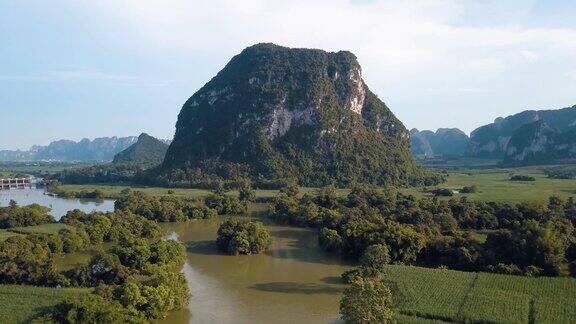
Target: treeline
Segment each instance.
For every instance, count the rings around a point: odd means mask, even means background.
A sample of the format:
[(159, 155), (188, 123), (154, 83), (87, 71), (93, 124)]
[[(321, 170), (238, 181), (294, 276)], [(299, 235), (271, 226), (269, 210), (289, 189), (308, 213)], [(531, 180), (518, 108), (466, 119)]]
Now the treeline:
[[(435, 198), (419, 199), (401, 194), (392, 189), (381, 190), (364, 187), (355, 187), (347, 197), (338, 197), (333, 188), (323, 188), (313, 195), (298, 196), (293, 190), (285, 190), (277, 197), (270, 210), (271, 217), (281, 223), (318, 228), (320, 245), (326, 250), (339, 253), (348, 258), (359, 259), (371, 245), (384, 245), (388, 249), (391, 263), (413, 264), (432, 267), (444, 267), (467, 271), (486, 271), (512, 274), (561, 276), (568, 262), (571, 274), (576, 276), (576, 238), (574, 230), (576, 223), (576, 205), (573, 199), (565, 201), (556, 197), (551, 197), (548, 204), (530, 203), (513, 204), (469, 201), (465, 198), (442, 201)], [(488, 234), (485, 240), (479, 239), (477, 233), (481, 230)]]
[(544, 172), (547, 176), (548, 178), (555, 179), (575, 179), (576, 177), (576, 167), (557, 167), (553, 168), (549, 168), (544, 170)]
[[(10, 237), (0, 243), (0, 284), (25, 284), (54, 287), (93, 287), (94, 293), (84, 299), (67, 301), (60, 304), (38, 321), (44, 322), (123, 322), (138, 323), (165, 317), (170, 311), (182, 308), (187, 302), (189, 294), (185, 279), (180, 271), (185, 259), (184, 247), (179, 242), (162, 240), (160, 228), (156, 222), (126, 211), (87, 214), (75, 209), (62, 218), (60, 222), (65, 225), (57, 234), (34, 234)], [(57, 264), (62, 257), (73, 252), (84, 253), (93, 255), (88, 263), (79, 265), (65, 271), (58, 269)]]
[(120, 211), (128, 211), (142, 216), (148, 219), (160, 222), (180, 222), (192, 219), (207, 219), (212, 218), (218, 215), (233, 214), (245, 214), (247, 210), (247, 205), (250, 198), (240, 194), (241, 198), (227, 194), (225, 191), (216, 191), (205, 198), (203, 202), (192, 199), (170, 196), (164, 196), (160, 197), (148, 195), (138, 191), (133, 191), (126, 189), (122, 193), (120, 198), (115, 201), (115, 210)]
[(54, 218), (49, 213), (50, 209), (37, 204), (21, 207), (13, 200), (11, 200), (8, 207), (0, 207), (0, 229), (4, 229), (18, 227), (31, 226), (55, 222)]
[[(342, 187), (346, 187), (356, 179), (366, 177), (363, 182), (374, 183), (391, 183), (415, 186), (434, 186), (446, 181), (446, 174), (427, 172), (419, 172), (417, 176), (410, 177), (410, 179), (401, 179), (394, 176), (400, 174), (397, 166), (388, 166), (381, 170), (393, 170), (386, 174), (377, 174), (367, 175), (355, 170), (356, 174), (348, 174), (346, 179), (339, 180), (329, 175), (323, 170), (316, 170), (313, 176), (300, 175), (296, 170), (290, 170), (288, 176), (281, 177), (271, 175), (265, 176), (261, 173), (256, 176), (250, 166), (242, 163), (215, 161), (217, 160), (206, 160), (200, 162), (199, 167), (184, 167), (165, 170), (160, 167), (150, 170), (146, 175), (146, 179), (138, 179), (147, 183), (160, 186), (213, 189), (223, 186), (230, 188), (240, 188), (246, 182), (251, 182), (256, 189), (280, 189), (289, 184), (296, 184), (308, 186), (320, 186), (329, 183)], [(306, 161), (300, 161), (299, 165), (306, 165)]]
[(118, 183), (137, 182), (144, 181), (145, 177), (145, 171), (155, 166), (154, 164), (146, 163), (108, 163), (89, 166), (87, 167), (67, 169), (54, 175), (53, 179), (63, 183), (70, 184), (82, 184), (105, 183)]

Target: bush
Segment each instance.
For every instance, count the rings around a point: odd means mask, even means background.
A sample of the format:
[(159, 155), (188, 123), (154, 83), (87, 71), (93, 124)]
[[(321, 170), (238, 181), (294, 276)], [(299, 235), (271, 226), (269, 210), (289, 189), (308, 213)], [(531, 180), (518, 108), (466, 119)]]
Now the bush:
[(215, 193), (205, 198), (205, 205), (209, 208), (214, 209), (221, 215), (232, 215), (245, 214), (247, 211), (247, 206), (245, 203), (241, 202), (239, 198), (221, 193)]
[(471, 185), (473, 186), (464, 186), (460, 191), (460, 193), (476, 193), (477, 191), (477, 186), (475, 185)]
[(439, 188), (432, 190), (432, 194), (435, 196), (453, 196), (454, 194), (452, 190), (444, 188)]
[(510, 178), (511, 181), (522, 181), (529, 182), (537, 180), (535, 178), (531, 176), (521, 175), (515, 175)]
[(269, 234), (265, 227), (259, 222), (243, 220), (239, 221), (235, 220), (228, 220), (221, 224), (218, 230), (217, 245), (220, 251), (231, 255), (244, 254), (257, 254), (267, 250), (272, 242)]
[(142, 317), (135, 316), (131, 314), (117, 302), (107, 300), (97, 295), (91, 295), (81, 299), (68, 300), (57, 304), (50, 314), (37, 319), (38, 322), (47, 323), (136, 323), (146, 323), (147, 321)]
[(385, 265), (390, 264), (390, 259), (389, 250), (387, 246), (382, 244), (376, 244), (368, 247), (360, 259), (360, 264), (361, 266), (369, 269), (373, 269), (377, 271), (382, 271)]
[(570, 276), (576, 278), (576, 260), (569, 263), (569, 268)]
[(20, 207), (15, 201), (11, 200), (8, 207), (0, 208), (0, 228), (4, 229), (7, 228), (31, 226), (55, 222), (54, 218), (49, 213), (51, 209), (36, 204), (32, 204), (28, 206)]
[(331, 229), (327, 228), (322, 228), (319, 234), (319, 244), (322, 249), (327, 252), (336, 252), (340, 250), (342, 245), (342, 239), (336, 230)]
[(394, 314), (392, 307), (392, 295), (390, 290), (382, 280), (375, 278), (358, 278), (352, 282), (351, 286), (344, 290), (343, 296), (340, 302), (340, 313), (345, 323), (356, 324), (380, 323), (384, 324), (393, 322)]

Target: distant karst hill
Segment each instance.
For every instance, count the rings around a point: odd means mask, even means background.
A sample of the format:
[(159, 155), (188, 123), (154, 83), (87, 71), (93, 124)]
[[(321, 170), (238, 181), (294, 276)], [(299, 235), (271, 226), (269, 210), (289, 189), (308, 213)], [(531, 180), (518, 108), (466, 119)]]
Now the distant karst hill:
[(83, 139), (79, 142), (68, 140), (63, 140), (55, 141), (46, 146), (33, 146), (29, 151), (16, 151), (4, 150), (0, 151), (0, 161), (50, 161), (73, 162), (96, 162), (111, 161), (115, 154), (125, 149), (136, 142), (137, 138), (133, 136), (129, 137), (107, 137), (97, 138), (93, 140)]
[(405, 127), (363, 81), (361, 67), (352, 53), (344, 51), (333, 53), (312, 49), (293, 49), (270, 44), (259, 44), (247, 48), (234, 58), (211, 80), (192, 96), (184, 105), (178, 117), (174, 140), (169, 148), (159, 174), (161, 180), (185, 183), (206, 174), (223, 177), (249, 176), (254, 179), (277, 179), (294, 178), (304, 185), (347, 184), (358, 181), (380, 184), (405, 184), (420, 180), (424, 173), (413, 161), (410, 152), (409, 134)]
[(480, 127), (472, 132), (470, 141), (467, 151), (468, 156), (477, 157), (498, 158), (502, 159), (507, 163), (524, 164), (545, 163), (557, 160), (576, 158), (576, 106), (555, 110), (526, 111), (504, 118), (497, 118), (494, 123)]
[(158, 164), (162, 162), (164, 158), (169, 145), (167, 142), (155, 138), (145, 133), (142, 133), (136, 142), (126, 149), (115, 156), (113, 162), (116, 163), (141, 163)]
[(452, 156), (462, 156), (465, 152), (470, 138), (462, 131), (456, 128), (440, 128), (435, 132), (427, 130), (421, 131), (417, 129), (413, 129), (410, 131), (411, 141), (411, 146), (412, 154), (417, 157)]

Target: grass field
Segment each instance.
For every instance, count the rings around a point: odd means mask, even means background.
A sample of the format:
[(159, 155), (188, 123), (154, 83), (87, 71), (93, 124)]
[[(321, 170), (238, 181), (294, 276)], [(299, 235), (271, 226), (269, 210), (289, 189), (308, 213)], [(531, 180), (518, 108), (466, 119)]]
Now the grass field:
[(447, 270), (392, 265), (387, 267), (386, 277), (393, 291), (397, 309), (402, 315), (419, 317), (424, 319), (439, 320), (451, 322), (482, 323), (574, 323), (576, 319), (576, 280), (569, 278), (534, 278), (483, 273), (472, 273)]
[[(465, 186), (475, 185), (478, 189), (477, 193), (463, 194), (456, 193), (452, 198), (457, 198), (465, 196), (472, 200), (505, 202), (516, 203), (524, 201), (540, 201), (545, 202), (550, 196), (555, 195), (565, 198), (576, 197), (576, 180), (551, 179), (547, 178), (540, 167), (523, 167), (525, 168), (493, 169), (475, 169), (450, 171), (446, 182), (437, 187), (458, 190)], [(65, 191), (92, 191), (96, 189), (102, 190), (107, 197), (114, 198), (118, 196), (123, 189), (130, 188), (144, 192), (148, 194), (162, 196), (171, 195), (183, 197), (200, 198), (210, 194), (210, 190), (200, 189), (173, 189), (153, 187), (133, 187), (109, 185), (63, 185), (59, 188)], [(420, 197), (431, 196), (426, 190), (434, 189), (432, 187), (426, 188), (417, 187), (402, 189), (402, 192)], [(528, 175), (534, 177), (537, 181), (529, 182), (510, 181), (511, 174)], [(257, 197), (262, 198), (274, 197), (279, 191), (275, 190), (256, 190)], [(347, 189), (340, 189), (338, 194), (345, 195), (350, 191)], [(316, 188), (302, 188), (301, 192), (312, 192)]]
[[(59, 189), (63, 191), (77, 192), (84, 191), (92, 191), (97, 189), (102, 191), (107, 198), (115, 198), (119, 196), (122, 190), (129, 188), (130, 189), (140, 191), (150, 195), (159, 196), (172, 196), (192, 198), (202, 198), (211, 194), (212, 190), (202, 189), (172, 188), (149, 187), (117, 185), (101, 184), (88, 184), (84, 185), (60, 185)], [(268, 198), (276, 196), (278, 194), (278, 190), (256, 190), (256, 198)], [(315, 188), (301, 188), (302, 193), (315, 191)], [(339, 192), (344, 195), (350, 191), (342, 188)], [(238, 194), (237, 191), (230, 191), (231, 194)]]
[(45, 224), (32, 226), (22, 227), (15, 227), (8, 230), (8, 231), (23, 234), (41, 233), (48, 234), (57, 234), (59, 230), (69, 227), (68, 225), (59, 223), (51, 223), (49, 224)]
[[(523, 168), (497, 169), (482, 169), (459, 171), (449, 171), (449, 175), (446, 183), (441, 184), (439, 187), (458, 190), (465, 186), (475, 185), (478, 189), (477, 193), (465, 194), (455, 194), (454, 197), (465, 196), (470, 199), (484, 201), (494, 201), (515, 203), (525, 201), (546, 201), (550, 196), (555, 195), (565, 198), (571, 197), (576, 197), (576, 180), (550, 179), (544, 174), (541, 167), (525, 167)], [(537, 181), (529, 182), (510, 181), (511, 174), (518, 175), (528, 175), (534, 177)], [(404, 191), (419, 196), (423, 196), (428, 195), (420, 188), (409, 188)]]
[(90, 289), (48, 288), (27, 286), (9, 285), (0, 285), (0, 323), (29, 323), (31, 319), (37, 316), (47, 309), (68, 298), (77, 298), (90, 292)]
[(20, 236), (34, 233), (57, 234), (60, 229), (68, 227), (69, 226), (65, 224), (55, 223), (45, 224), (33, 226), (23, 227), (18, 227), (7, 229), (0, 229), (0, 241), (4, 240), (9, 237), (14, 236)]

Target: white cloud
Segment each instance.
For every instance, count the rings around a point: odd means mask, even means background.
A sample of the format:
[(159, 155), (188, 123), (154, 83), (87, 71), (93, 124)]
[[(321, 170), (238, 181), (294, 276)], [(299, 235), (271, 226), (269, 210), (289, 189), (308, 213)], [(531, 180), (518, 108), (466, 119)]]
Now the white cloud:
[(236, 53), (243, 48), (257, 42), (273, 42), (292, 47), (312, 47), (330, 50), (348, 49), (357, 54), (363, 63), (382, 72), (402, 70), (414, 71), (431, 65), (473, 73), (477, 71), (482, 75), (496, 75), (517, 65), (535, 62), (540, 56), (526, 48), (546, 48), (552, 50), (576, 50), (576, 30), (522, 28), (512, 25), (497, 27), (478, 27), (456, 26), (450, 24), (462, 14), (467, 3), (453, 0), (407, 1), (400, 2), (375, 0), (361, 4), (346, 0), (304, 0), (280, 1), (252, 0), (248, 1), (226, 0), (197, 1), (181, 0), (104, 0), (96, 2), (99, 9), (128, 23), (142, 40), (154, 46), (167, 46), (183, 50), (223, 53)]
[[(525, 25), (520, 19), (533, 9), (534, 1), (516, 1), (512, 6), (517, 14), (508, 14), (508, 4), (502, 9), (499, 1), (489, 1), (479, 7), (473, 2), (461, 0), (423, 0), (403, 1), (381, 0), (362, 1), (336, 0), (247, 0), (243, 1), (233, 0), (104, 0), (82, 3), (82, 8), (70, 0), (71, 4), (93, 15), (100, 14), (122, 34), (120, 46), (130, 46), (154, 53), (176, 53), (180, 57), (193, 56), (199, 53), (219, 68), (245, 47), (260, 42), (271, 42), (290, 47), (314, 47), (332, 51), (349, 50), (356, 54), (364, 69), (364, 76), (371, 89), (391, 103), (391, 107), (408, 126), (424, 127), (416, 123), (436, 123), (439, 128), (443, 121), (434, 119), (438, 112), (452, 114), (455, 122), (471, 120), (465, 127), (469, 130), (487, 114), (495, 114), (487, 119), (528, 108), (561, 105), (573, 97), (565, 85), (553, 83), (564, 66), (576, 66), (576, 28), (539, 28), (537, 24)], [(505, 17), (502, 23), (481, 23), (491, 11)], [(474, 12), (480, 19), (467, 24), (470, 11), (484, 10), (483, 14)], [(202, 75), (201, 82), (208, 80), (216, 71), (205, 71), (208, 75)], [(491, 92), (481, 100), (472, 96), (479, 92)], [(457, 93), (453, 98), (441, 98), (438, 93)], [(430, 105), (435, 109), (424, 109)]]
[(566, 72), (566, 76), (574, 80), (576, 80), (576, 70), (573, 70), (567, 73)]
[(520, 54), (524, 59), (525, 61), (530, 62), (534, 62), (538, 61), (539, 57), (537, 54), (531, 51), (527, 50), (522, 50), (521, 49)]

